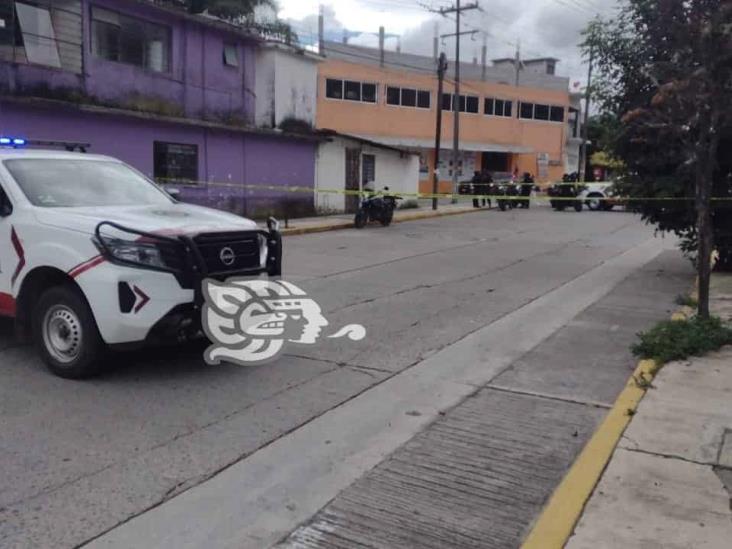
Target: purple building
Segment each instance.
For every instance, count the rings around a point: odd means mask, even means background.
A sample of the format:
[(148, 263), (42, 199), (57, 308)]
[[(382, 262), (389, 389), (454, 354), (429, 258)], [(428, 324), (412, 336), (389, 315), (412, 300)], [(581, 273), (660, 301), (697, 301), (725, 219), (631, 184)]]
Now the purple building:
[(292, 193), (277, 190), (278, 186), (314, 188), (317, 137), (255, 127), (256, 85), (256, 57), (263, 40), (237, 26), (144, 0), (27, 0), (0, 2), (0, 133), (31, 139), (90, 142), (91, 152), (119, 157), (153, 178), (182, 187), (184, 199), (255, 216), (283, 204), (305, 211), (313, 206), (312, 192)]

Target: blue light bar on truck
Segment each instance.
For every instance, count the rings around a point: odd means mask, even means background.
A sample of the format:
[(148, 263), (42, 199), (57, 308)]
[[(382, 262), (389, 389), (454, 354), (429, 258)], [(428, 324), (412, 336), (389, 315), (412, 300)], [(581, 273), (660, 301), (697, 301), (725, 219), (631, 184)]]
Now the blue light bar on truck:
[(58, 141), (39, 140), (5, 136), (0, 136), (0, 147), (10, 147), (17, 148), (29, 146), (34, 146), (52, 148), (62, 148), (73, 153), (74, 151), (85, 152), (91, 146), (89, 143)]
[(24, 146), (28, 143), (26, 140), (22, 138), (12, 137), (0, 136), (0, 145), (9, 146), (19, 147)]

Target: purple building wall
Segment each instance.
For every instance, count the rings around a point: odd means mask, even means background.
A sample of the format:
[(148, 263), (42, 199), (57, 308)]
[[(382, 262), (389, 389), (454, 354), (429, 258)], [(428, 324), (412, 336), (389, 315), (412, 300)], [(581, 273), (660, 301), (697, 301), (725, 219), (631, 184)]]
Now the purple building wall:
[(90, 153), (110, 155), (125, 161), (152, 178), (154, 169), (153, 142), (159, 141), (197, 145), (199, 154), (198, 169), (199, 184), (181, 187), (183, 200), (252, 216), (281, 211), (284, 204), (304, 213), (311, 209), (314, 195), (310, 192), (295, 193), (274, 189), (248, 188), (243, 185), (314, 188), (316, 141), (234, 131), (145, 119), (141, 117), (83, 112), (76, 109), (22, 104), (0, 100), (0, 135), (22, 136), (32, 139), (86, 142), (91, 143)]
[[(259, 40), (227, 24), (214, 22), (139, 2), (123, 0), (81, 0), (82, 58), (81, 72), (0, 60), (0, 134), (21, 136), (32, 139), (91, 142), (91, 152), (120, 158), (151, 177), (154, 173), (154, 141), (196, 145), (198, 149), (198, 180), (204, 183), (182, 187), (182, 199), (249, 215), (260, 215), (286, 207), (306, 213), (314, 204), (312, 192), (295, 193), (242, 186), (251, 185), (314, 187), (316, 144), (313, 140), (291, 138), (243, 128), (242, 124), (253, 125), (255, 106), (255, 58)], [(161, 73), (96, 57), (92, 51), (92, 7), (102, 8), (168, 27), (171, 35), (169, 72)], [(83, 102), (117, 108), (77, 107), (71, 103), (27, 99), (35, 95), (68, 100), (69, 90), (77, 90)], [(225, 44), (237, 46), (239, 67), (224, 65), (223, 54)], [(156, 110), (143, 103), (152, 101), (155, 105), (166, 107), (167, 121), (158, 115), (135, 111)], [(226, 120), (237, 128), (212, 128), (205, 120)], [(26, 100), (1, 99), (4, 91)], [(33, 89), (45, 89), (45, 93), (34, 94)], [(179, 121), (170, 121), (171, 116), (178, 116)]]
[[(129, 107), (146, 99), (165, 102), (187, 116), (213, 118), (234, 118), (242, 122), (253, 123), (255, 104), (255, 55), (258, 39), (246, 35), (232, 27), (222, 24), (215, 27), (209, 22), (143, 3), (117, 0), (81, 0), (83, 69), (81, 74), (37, 65), (0, 63), (0, 88), (7, 84), (13, 91), (32, 90), (39, 87), (75, 89), (101, 101)], [(169, 27), (171, 33), (170, 56), (170, 70), (166, 73), (155, 72), (132, 65), (99, 58), (92, 51), (91, 27), (92, 7), (105, 8), (131, 17)], [(239, 67), (230, 67), (223, 63), (224, 44), (236, 45), (238, 53)]]

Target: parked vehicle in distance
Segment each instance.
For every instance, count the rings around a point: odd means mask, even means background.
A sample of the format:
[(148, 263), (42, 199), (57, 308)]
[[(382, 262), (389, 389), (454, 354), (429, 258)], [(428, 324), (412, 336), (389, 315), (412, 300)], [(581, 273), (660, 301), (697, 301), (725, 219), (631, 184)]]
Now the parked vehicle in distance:
[(356, 214), (355, 213), (354, 224), (356, 228), (361, 229), (365, 227), (368, 222), (378, 222), (385, 226), (389, 226), (392, 222), (397, 200), (402, 200), (399, 196), (388, 194), (389, 188), (385, 186), (383, 192), (371, 194), (364, 197)]
[(612, 182), (601, 182), (599, 183), (585, 183), (585, 189), (580, 196), (583, 200), (584, 204), (592, 211), (609, 211), (621, 203), (615, 198), (614, 191), (614, 186)]
[(577, 212), (581, 212), (583, 208), (583, 202), (581, 195), (586, 187), (582, 184), (574, 182), (562, 182), (550, 186), (547, 190), (551, 206), (556, 211), (563, 211), (567, 208), (573, 208)]
[(42, 359), (53, 373), (66, 378), (84, 378), (99, 371), (106, 350), (132, 348), (151, 343), (175, 342), (201, 336), (202, 281), (207, 277), (222, 280), (233, 276), (258, 275), (280, 276), (282, 268), (282, 240), (275, 219), (268, 221), (268, 230), (259, 230), (253, 221), (213, 209), (180, 203), (135, 169), (112, 157), (43, 150), (23, 150), (19, 139), (13, 148), (0, 150), (0, 315), (13, 318), (18, 336), (33, 340)]

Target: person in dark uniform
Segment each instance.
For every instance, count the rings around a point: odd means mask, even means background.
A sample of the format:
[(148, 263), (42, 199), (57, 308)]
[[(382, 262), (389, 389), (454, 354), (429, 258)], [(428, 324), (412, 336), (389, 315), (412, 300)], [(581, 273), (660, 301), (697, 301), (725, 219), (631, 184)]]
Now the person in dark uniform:
[[(492, 173), (486, 170), (482, 174), (482, 194), (485, 196), (490, 196), (491, 192), (493, 181)], [(483, 205), (486, 206), (487, 205), (490, 209), (492, 206), (491, 200), (489, 197), (488, 199), (484, 198), (483, 201)]]
[[(482, 194), (482, 177), (480, 171), (475, 171), (473, 176), (471, 180), (472, 189), (472, 193), (474, 196), (478, 196)], [(480, 199), (476, 197), (473, 200), (473, 208), (480, 208)], [(485, 200), (483, 200), (483, 205), (485, 205)]]

